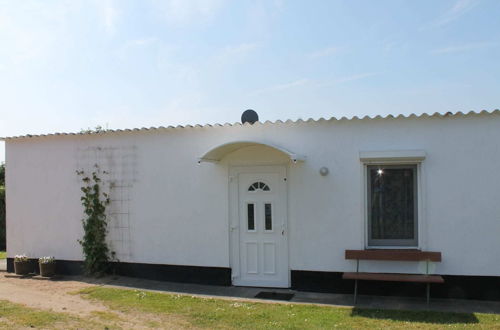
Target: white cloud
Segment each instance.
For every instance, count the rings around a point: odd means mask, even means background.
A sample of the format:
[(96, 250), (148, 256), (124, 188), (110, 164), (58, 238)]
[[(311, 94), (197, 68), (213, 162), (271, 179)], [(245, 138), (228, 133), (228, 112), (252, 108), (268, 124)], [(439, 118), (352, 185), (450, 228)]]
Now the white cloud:
[(57, 3), (45, 6), (39, 3), (31, 1), (9, 3), (9, 2), (2, 4), (0, 15), (0, 40), (2, 40), (2, 47), (0, 47), (0, 61), (5, 68), (34, 61), (40, 61), (51, 56), (56, 56), (60, 50), (59, 46), (68, 36), (67, 29), (69, 13), (74, 10), (76, 5), (63, 3)]
[(67, 55), (69, 47), (73, 45), (76, 39), (75, 33), (79, 32), (80, 23), (79, 19), (91, 15), (108, 35), (113, 35), (116, 31), (117, 23), (120, 13), (114, 0), (96, 0), (92, 1), (74, 0), (66, 0), (43, 2), (34, 0), (20, 1), (0, 1), (0, 39), (2, 43), (0, 50), (0, 62), (6, 69), (22, 67), (29, 63), (36, 65), (52, 65), (61, 63), (63, 58)]
[(371, 77), (376, 75), (379, 73), (373, 72), (368, 73), (364, 73), (347, 76), (331, 81), (319, 81), (314, 79), (304, 78), (296, 80), (286, 83), (278, 84), (265, 88), (255, 91), (251, 95), (265, 94), (268, 93), (287, 91), (301, 88), (302, 87), (315, 88), (330, 87), (335, 84), (337, 84), (359, 80)]
[(174, 82), (175, 87), (180, 91), (183, 89), (190, 91), (198, 89), (200, 80), (200, 70), (192, 63), (183, 60), (179, 53), (180, 48), (176, 45), (159, 43), (158, 47), (158, 51), (156, 54), (156, 66), (158, 70), (162, 72), (163, 75), (168, 76), (170, 81)]
[[(143, 108), (139, 109), (125, 105), (113, 109), (109, 109), (96, 115), (89, 120), (95, 126), (108, 124), (111, 129), (122, 128), (151, 127), (174, 125), (202, 124), (218, 122), (222, 118), (214, 118), (214, 114), (218, 113), (222, 109), (219, 107), (207, 107), (204, 93), (194, 90), (192, 91), (185, 91), (173, 97), (166, 99), (164, 103), (158, 107), (146, 109)], [(147, 112), (149, 116), (144, 116), (142, 112)]]
[(284, 9), (285, 7), (285, 0), (274, 0), (273, 3), (275, 7), (276, 8), (280, 10)]
[(119, 15), (119, 11), (116, 5), (114, 0), (96, 0), (95, 3), (99, 14), (102, 20), (103, 25), (108, 36), (113, 36), (116, 31), (116, 27)]
[(307, 78), (303, 78), (286, 83), (278, 84), (262, 89), (253, 92), (252, 95), (263, 94), (273, 92), (279, 92), (288, 90), (307, 85), (312, 83), (312, 80)]
[(435, 54), (442, 54), (451, 53), (464, 52), (473, 50), (482, 49), (494, 46), (498, 44), (494, 42), (478, 42), (476, 43), (470, 43), (459, 45), (435, 49), (430, 52), (430, 53)]
[(255, 43), (243, 43), (241, 44), (228, 46), (222, 49), (217, 57), (219, 61), (225, 62), (230, 61), (241, 59), (245, 57), (257, 49), (258, 49), (259, 45)]
[(443, 26), (456, 20), (461, 17), (473, 8), (478, 4), (478, 0), (457, 0), (453, 6), (436, 20), (429, 25), (431, 27), (438, 27)]
[(308, 56), (313, 59), (318, 58), (330, 56), (336, 54), (343, 49), (339, 47), (329, 47), (324, 49), (323, 49), (310, 53)]
[(283, 84), (279, 84), (272, 87), (272, 90), (277, 91), (281, 91), (286, 90), (300, 86), (306, 85), (307, 84), (311, 82), (311, 80), (306, 78), (305, 79), (301, 79), (287, 83)]
[(211, 20), (222, 6), (224, 0), (154, 0), (153, 3), (162, 16), (169, 24), (177, 26), (186, 26), (197, 22)]
[(379, 73), (372, 72), (370, 73), (364, 73), (347, 76), (340, 78), (335, 81), (337, 83), (342, 83), (347, 82), (354, 81), (367, 78), (378, 74)]
[(392, 41), (384, 42), (382, 46), (385, 52), (390, 52), (398, 47), (400, 45), (396, 42)]
[(159, 40), (158, 38), (154, 37), (145, 37), (147, 38), (135, 39), (126, 41), (121, 48), (122, 52), (132, 48), (137, 48), (146, 47), (154, 44), (158, 42)]
[(125, 61), (123, 60), (131, 59), (130, 56), (134, 54), (134, 51), (148, 49), (146, 48), (155, 45), (159, 45), (159, 39), (155, 37), (145, 37), (147, 38), (135, 39), (126, 41), (123, 45), (116, 50), (116, 55), (120, 60)]
[(147, 46), (159, 40), (155, 37), (149, 37), (147, 38), (146, 38), (130, 40), (130, 41), (126, 43), (131, 46)]

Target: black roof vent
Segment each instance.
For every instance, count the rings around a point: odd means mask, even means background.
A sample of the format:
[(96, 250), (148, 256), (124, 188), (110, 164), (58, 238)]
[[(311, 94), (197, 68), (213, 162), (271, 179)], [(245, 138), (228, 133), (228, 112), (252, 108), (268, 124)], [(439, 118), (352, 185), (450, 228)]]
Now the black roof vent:
[(253, 110), (251, 109), (249, 109), (244, 111), (241, 117), (241, 120), (242, 124), (248, 122), (251, 124), (253, 124), (259, 120), (258, 114)]

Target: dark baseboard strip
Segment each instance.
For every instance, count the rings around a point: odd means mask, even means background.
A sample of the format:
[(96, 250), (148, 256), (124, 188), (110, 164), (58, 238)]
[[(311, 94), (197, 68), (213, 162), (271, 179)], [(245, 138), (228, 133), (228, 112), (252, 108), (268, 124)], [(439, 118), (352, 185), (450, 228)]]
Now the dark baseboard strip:
[(114, 263), (112, 266), (112, 272), (118, 275), (156, 280), (189, 283), (227, 286), (231, 286), (231, 269), (222, 267), (209, 267), (193, 266), (171, 265), (153, 264), (131, 263)]
[[(222, 267), (207, 267), (136, 263), (112, 263), (111, 273), (118, 275), (155, 280), (177, 282), (227, 286), (231, 286), (231, 269)], [(431, 289), (431, 297), (438, 298), (448, 298), (486, 300), (493, 300), (500, 301), (500, 277), (490, 276), (466, 276), (444, 275), (445, 284), (432, 284)], [(352, 294), (354, 289), (354, 281), (342, 279), (342, 272), (330, 272), (291, 270), (292, 289), (301, 291)], [(360, 281), (358, 285), (360, 295), (403, 296), (425, 297), (425, 284), (415, 283)], [(83, 261), (57, 260), (56, 274), (65, 275), (83, 275)], [(7, 272), (14, 272), (14, 258), (7, 258)], [(36, 259), (30, 259), (34, 273), (39, 273), (38, 263)]]
[[(110, 273), (118, 275), (155, 280), (189, 283), (230, 286), (231, 284), (231, 268), (173, 265), (133, 263), (112, 262), (110, 269)], [(83, 261), (56, 260), (56, 273), (62, 275), (83, 275)], [(13, 258), (7, 258), (7, 272), (14, 272), (14, 262)], [(30, 259), (34, 273), (39, 274), (39, 268), (37, 259)]]
[[(491, 300), (500, 301), (500, 277), (490, 276), (468, 276), (442, 275), (445, 281), (445, 284), (431, 284), (431, 297), (438, 298), (470, 299), (481, 300)], [(292, 270), (291, 274), (292, 288), (296, 290), (305, 291), (335, 293), (348, 294), (352, 294), (354, 290), (354, 280), (342, 280), (342, 272), (328, 272), (312, 271)], [(359, 294), (364, 295), (399, 296), (424, 297), (425, 293), (426, 285), (421, 283), (386, 282), (372, 281), (359, 281), (358, 286)]]

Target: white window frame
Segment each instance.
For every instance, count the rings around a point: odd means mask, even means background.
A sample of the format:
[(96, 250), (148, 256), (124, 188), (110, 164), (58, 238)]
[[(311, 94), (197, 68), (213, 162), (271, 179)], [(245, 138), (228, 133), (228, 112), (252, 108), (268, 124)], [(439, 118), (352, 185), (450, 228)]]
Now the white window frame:
[[(359, 153), (361, 164), (362, 176), (362, 190), (364, 222), (364, 245), (366, 249), (421, 249), (424, 244), (426, 238), (425, 231), (425, 227), (424, 200), (423, 196), (425, 189), (423, 184), (424, 166), (424, 161), (426, 157), (425, 151), (421, 150), (392, 150), (390, 151), (363, 151)], [(379, 165), (384, 166), (393, 165), (412, 165), (416, 166), (417, 200), (417, 222), (416, 245), (375, 245), (369, 246), (368, 191), (368, 165)]]

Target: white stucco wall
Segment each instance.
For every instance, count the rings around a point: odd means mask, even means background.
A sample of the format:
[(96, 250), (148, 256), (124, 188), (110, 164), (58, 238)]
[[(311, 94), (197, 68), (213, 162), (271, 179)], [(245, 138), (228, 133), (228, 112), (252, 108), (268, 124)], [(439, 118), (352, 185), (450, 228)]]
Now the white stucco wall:
[[(82, 166), (82, 149), (99, 147), (116, 149), (114, 164), (120, 168), (120, 174), (130, 185), (121, 201), (125, 206), (128, 224), (120, 233), (127, 237), (121, 260), (130, 262), (229, 267), (228, 198), (228, 168), (232, 164), (287, 163), (283, 155), (264, 147), (252, 147), (234, 152), (217, 164), (197, 164), (197, 158), (213, 147), (236, 140), (253, 140), (271, 143), (307, 157), (304, 163), (288, 164), (288, 217), (290, 270), (339, 271), (354, 270), (353, 262), (344, 260), (344, 249), (364, 249), (364, 180), (359, 151), (408, 150), (424, 150), (427, 156), (422, 165), (421, 181), (422, 207), (419, 239), (421, 249), (443, 252), (443, 262), (436, 265), (435, 273), (461, 275), (500, 275), (500, 137), (500, 114), (467, 116), (349, 120), (236, 126), (170, 129), (145, 132), (113, 133), (95, 136), (61, 136), (6, 140), (7, 179), (7, 246), (9, 258), (22, 252), (34, 257), (53, 254), (58, 259), (81, 260), (81, 249), (76, 240), (82, 236), (81, 221), (80, 186), (75, 170)], [(419, 265), (414, 263), (365, 263), (361, 270), (420, 272)], [(317, 173), (323, 165), (331, 170), (325, 178)]]

